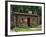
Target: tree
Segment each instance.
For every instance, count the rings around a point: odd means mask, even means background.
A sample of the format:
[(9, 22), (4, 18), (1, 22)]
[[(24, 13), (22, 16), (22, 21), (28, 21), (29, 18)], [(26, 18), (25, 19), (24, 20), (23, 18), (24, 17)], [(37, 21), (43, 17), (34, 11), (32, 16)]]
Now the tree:
[(18, 5), (11, 5), (11, 10), (14, 12), (26, 13), (28, 13), (28, 11), (32, 11), (33, 15), (35, 13), (38, 13), (36, 14), (41, 16), (41, 7), (39, 6), (30, 6)]

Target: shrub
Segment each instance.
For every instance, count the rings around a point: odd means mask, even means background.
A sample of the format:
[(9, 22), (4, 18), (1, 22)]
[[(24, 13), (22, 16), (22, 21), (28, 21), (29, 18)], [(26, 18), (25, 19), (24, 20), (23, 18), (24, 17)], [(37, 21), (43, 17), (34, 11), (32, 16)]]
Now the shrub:
[(17, 24), (16, 27), (22, 28), (26, 28), (29, 27), (25, 24)]
[(38, 26), (37, 22), (35, 21), (32, 22), (32, 27), (35, 28)]
[(15, 26), (13, 23), (11, 26), (11, 28), (12, 30)]

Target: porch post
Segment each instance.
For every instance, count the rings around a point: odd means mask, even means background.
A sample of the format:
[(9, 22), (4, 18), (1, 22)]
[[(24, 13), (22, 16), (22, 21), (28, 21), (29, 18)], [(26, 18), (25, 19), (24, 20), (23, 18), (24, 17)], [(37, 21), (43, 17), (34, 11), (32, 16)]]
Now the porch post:
[(15, 15), (14, 17), (14, 26), (15, 24)]

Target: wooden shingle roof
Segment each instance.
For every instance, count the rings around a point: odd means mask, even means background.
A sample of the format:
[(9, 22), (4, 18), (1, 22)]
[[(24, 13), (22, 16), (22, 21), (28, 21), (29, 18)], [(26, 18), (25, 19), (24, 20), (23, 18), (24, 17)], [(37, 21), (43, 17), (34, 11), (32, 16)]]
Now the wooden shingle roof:
[(18, 15), (29, 16), (40, 16), (38, 15), (27, 13), (14, 13), (14, 15)]

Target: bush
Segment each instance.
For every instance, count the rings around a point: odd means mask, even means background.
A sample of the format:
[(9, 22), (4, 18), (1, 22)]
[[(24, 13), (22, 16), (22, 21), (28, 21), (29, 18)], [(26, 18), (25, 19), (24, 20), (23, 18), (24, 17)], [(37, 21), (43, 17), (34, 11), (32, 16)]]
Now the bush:
[(22, 28), (26, 28), (29, 27), (25, 24), (17, 24), (16, 27)]
[(11, 28), (12, 30), (15, 26), (13, 23), (11, 26)]
[(35, 28), (38, 26), (37, 22), (35, 21), (32, 22), (32, 27)]

